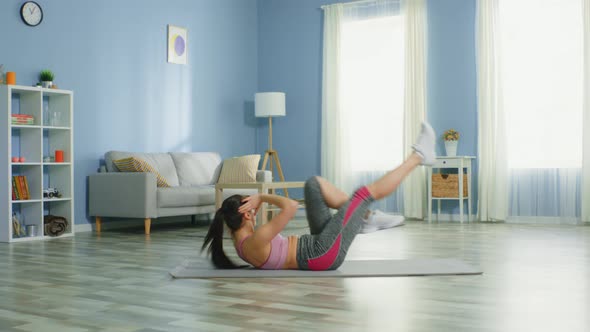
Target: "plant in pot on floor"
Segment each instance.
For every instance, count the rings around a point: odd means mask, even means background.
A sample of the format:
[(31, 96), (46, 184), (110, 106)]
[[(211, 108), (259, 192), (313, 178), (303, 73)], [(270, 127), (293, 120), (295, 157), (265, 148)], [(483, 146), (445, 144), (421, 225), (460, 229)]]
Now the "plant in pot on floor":
[(446, 156), (456, 156), (459, 137), (460, 137), (459, 132), (453, 129), (448, 129), (450, 130), (446, 130), (443, 134), (443, 138), (445, 145)]
[(53, 86), (54, 75), (52, 71), (48, 70), (42, 70), (39, 75), (39, 80), (41, 81), (43, 89), (44, 88), (51, 88), (52, 84)]

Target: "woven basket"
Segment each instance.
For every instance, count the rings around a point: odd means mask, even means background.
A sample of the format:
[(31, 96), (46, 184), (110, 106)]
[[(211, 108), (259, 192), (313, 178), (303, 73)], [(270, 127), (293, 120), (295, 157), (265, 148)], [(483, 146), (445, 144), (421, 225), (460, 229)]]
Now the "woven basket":
[[(459, 197), (459, 180), (457, 174), (432, 174), (432, 197), (448, 197), (450, 198)], [(465, 173), (463, 176), (463, 197), (466, 198), (468, 194), (467, 183), (467, 176)]]

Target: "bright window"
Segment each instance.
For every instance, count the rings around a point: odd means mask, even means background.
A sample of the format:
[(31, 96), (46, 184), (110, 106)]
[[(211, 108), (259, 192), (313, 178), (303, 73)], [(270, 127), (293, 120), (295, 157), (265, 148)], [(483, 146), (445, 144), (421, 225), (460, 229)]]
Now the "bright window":
[(582, 160), (583, 46), (583, 33), (582, 8), (580, 0), (500, 0), (501, 53), (502, 83), (507, 128), (508, 148), (508, 160), (510, 168), (580, 168)]
[(403, 161), (403, 141), (404, 61), (403, 22), (401, 16), (387, 16), (389, 17), (368, 19), (346, 23), (341, 28), (341, 75), (340, 80), (341, 96), (340, 107), (345, 120), (350, 147), (351, 167), (354, 172), (389, 170)]

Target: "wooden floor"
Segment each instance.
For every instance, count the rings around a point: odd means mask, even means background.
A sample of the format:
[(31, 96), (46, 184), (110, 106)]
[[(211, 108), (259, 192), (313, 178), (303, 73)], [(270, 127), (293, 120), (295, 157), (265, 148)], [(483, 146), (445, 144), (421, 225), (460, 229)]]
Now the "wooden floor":
[[(177, 226), (164, 226), (153, 223), (151, 236), (145, 238), (141, 221), (136, 229), (121, 231), (106, 231), (99, 237), (92, 233), (78, 233), (75, 237), (49, 241), (6, 244), (0, 245), (0, 331), (114, 331), (463, 331), (590, 331), (590, 226), (541, 226), (494, 224), (427, 224), (419, 221), (397, 228), (358, 236), (349, 253), (349, 259), (449, 257), (458, 258), (482, 268), (485, 274), (477, 276), (372, 278), (172, 280), (167, 273), (186, 258), (196, 258), (206, 228), (184, 224)], [(303, 222), (296, 222), (288, 233), (306, 232)]]

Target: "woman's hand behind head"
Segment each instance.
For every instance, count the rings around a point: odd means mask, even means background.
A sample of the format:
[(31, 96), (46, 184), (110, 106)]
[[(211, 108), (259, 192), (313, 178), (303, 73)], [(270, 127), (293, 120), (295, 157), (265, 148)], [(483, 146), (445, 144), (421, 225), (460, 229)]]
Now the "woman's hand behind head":
[(242, 204), (238, 210), (239, 213), (244, 213), (249, 212), (253, 210), (257, 211), (261, 203), (261, 199), (259, 195), (255, 194), (244, 198), (242, 201)]

